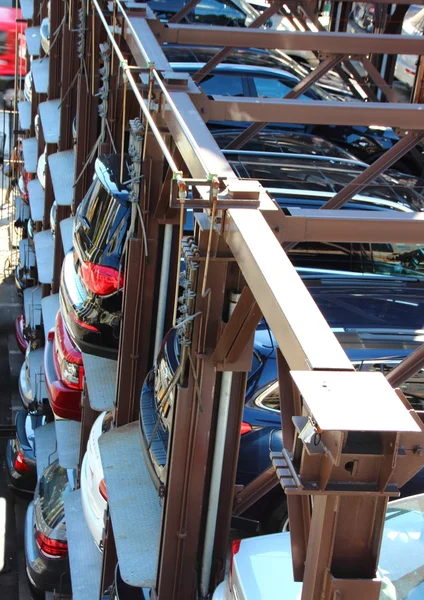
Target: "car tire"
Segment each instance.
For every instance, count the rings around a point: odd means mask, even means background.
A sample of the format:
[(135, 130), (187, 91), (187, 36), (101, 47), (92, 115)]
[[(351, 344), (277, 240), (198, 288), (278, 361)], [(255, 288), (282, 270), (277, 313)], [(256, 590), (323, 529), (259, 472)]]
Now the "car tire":
[(273, 533), (277, 533), (285, 531), (289, 531), (288, 514), (287, 500), (285, 498), (276, 504), (275, 504), (270, 515), (266, 521), (264, 525), (264, 533), (269, 534)]

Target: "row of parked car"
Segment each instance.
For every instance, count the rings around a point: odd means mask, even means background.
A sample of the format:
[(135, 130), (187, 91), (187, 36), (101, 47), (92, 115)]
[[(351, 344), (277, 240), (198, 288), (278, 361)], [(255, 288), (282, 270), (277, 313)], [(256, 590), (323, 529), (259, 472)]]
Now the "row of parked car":
[[(20, 391), (24, 409), (16, 415), (17, 437), (8, 444), (7, 465), (11, 487), (35, 496), (28, 509), (26, 525), (26, 565), (33, 590), (71, 593), (64, 499), (77, 486), (75, 470), (63, 468), (53, 453), (44, 472), (37, 475), (36, 429), (53, 421), (81, 419), (81, 398), (84, 382), (84, 354), (116, 359), (118, 354), (124, 281), (124, 248), (131, 222), (131, 204), (128, 188), (119, 182), (129, 180), (128, 172), (120, 176), (121, 157), (116, 154), (98, 157), (95, 164), (95, 177), (75, 215), (71, 249), (65, 256), (60, 279), (59, 304), (53, 327), (45, 337), (40, 317), (30, 319), (25, 311), (16, 324), (17, 341), (25, 356), (20, 379)], [(300, 243), (289, 256), (357, 370), (387, 372), (421, 344), (424, 328), (423, 248), (417, 245), (348, 243)], [(228, 148), (242, 130), (243, 124), (213, 123), (210, 128), (236, 174), (242, 179), (258, 179), (281, 208), (319, 208), (399, 139), (391, 128), (270, 125), (239, 150)], [(241, 427), (237, 484), (246, 485), (270, 465), (269, 452), (281, 450), (280, 396), (276, 363), (277, 344), (265, 320), (257, 328)], [(178, 387), (186, 384), (185, 372), (175, 386), (175, 374), (182, 366), (183, 332), (179, 326), (168, 331), (144, 383), (140, 399), (140, 440), (154, 485), (159, 489), (166, 481), (173, 412), (178, 398)], [(282, 53), (254, 50), (236, 50), (200, 83), (205, 94), (264, 97), (282, 97), (304, 77), (307, 67)], [(360, 210), (423, 211), (422, 150), (417, 149), (355, 196), (344, 208)], [(103, 411), (93, 425), (81, 466), (80, 483), (83, 517), (98, 552), (102, 552), (104, 515), (108, 499), (99, 449), (99, 437), (113, 427), (112, 414)], [(277, 486), (241, 516), (251, 532), (286, 535), (289, 525), (283, 489)], [(163, 49), (175, 70), (193, 73), (209, 60), (215, 49), (169, 45)], [(201, 2), (194, 10), (194, 21), (203, 22), (206, 10), (216, 24), (242, 25), (235, 16), (244, 4), (212, 2), (213, 9)], [(303, 99), (349, 101), (352, 96), (335, 73), (306, 91)], [(19, 293), (37, 289), (36, 260), (29, 261), (24, 254), (15, 275)], [(402, 387), (413, 407), (424, 410), (424, 373), (419, 373)], [(233, 581), (218, 588), (216, 598), (252, 598), (239, 581)], [(31, 353), (44, 347), (40, 382), (31, 377)], [(181, 7), (151, 0), (151, 5), (165, 21)], [(424, 471), (402, 489), (404, 496), (424, 491)], [(246, 558), (246, 541), (233, 547), (234, 574)], [(28, 252), (32, 249), (35, 226), (30, 218), (22, 220)], [(122, 599), (131, 592), (116, 569), (116, 588), (109, 593)], [(20, 190), (22, 203), (28, 203), (27, 175), (23, 170)], [(37, 178), (43, 186), (46, 159), (40, 158)], [(184, 234), (191, 236), (195, 215), (188, 215)], [(268, 537), (262, 541), (264, 551), (279, 538)], [(30, 102), (31, 76), (26, 77), (26, 98)], [(57, 227), (54, 207), (50, 216), (52, 232)], [(263, 597), (274, 597), (269, 588)]]

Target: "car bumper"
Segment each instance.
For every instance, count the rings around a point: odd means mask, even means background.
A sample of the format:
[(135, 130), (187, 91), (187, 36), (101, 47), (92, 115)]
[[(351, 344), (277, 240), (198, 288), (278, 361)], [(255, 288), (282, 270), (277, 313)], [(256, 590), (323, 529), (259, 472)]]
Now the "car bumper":
[(44, 355), (44, 366), (45, 380), (50, 406), (54, 414), (59, 417), (77, 421), (81, 421), (81, 391), (68, 387), (58, 378), (54, 364), (53, 351), (53, 341), (49, 340), (46, 343)]
[(6, 448), (6, 469), (7, 483), (12, 489), (21, 493), (29, 494), (33, 495), (37, 480), (35, 464), (33, 469), (32, 467), (29, 472), (25, 472), (17, 471), (14, 467), (14, 440), (8, 440)]
[[(119, 340), (119, 325), (114, 324), (118, 315), (105, 310), (100, 299), (96, 296), (89, 298), (86, 293), (75, 267), (72, 251), (66, 255), (62, 269), (59, 298), (63, 318), (67, 329), (79, 349), (85, 353), (113, 359), (117, 359)], [(97, 328), (97, 331), (90, 330), (89, 326)]]
[(68, 559), (48, 559), (41, 554), (35, 540), (34, 509), (33, 501), (28, 506), (26, 515), (25, 526), (25, 549), (26, 571), (29, 579), (34, 588), (40, 591), (46, 591), (51, 592), (55, 591), (69, 594), (71, 591), (69, 572), (69, 563)]
[(24, 325), (23, 315), (21, 315), (16, 318), (15, 323), (15, 336), (17, 344), (21, 352), (25, 355), (28, 345), (28, 341), (24, 338), (23, 323)]
[(91, 505), (88, 493), (88, 483), (86, 469), (88, 468), (87, 461), (87, 456), (85, 453), (81, 468), (81, 476), (80, 474), (81, 481), (80, 485), (81, 493), (81, 499), (83, 511), (87, 526), (99, 551), (101, 551), (101, 546), (103, 534), (103, 517), (99, 518), (95, 513)]

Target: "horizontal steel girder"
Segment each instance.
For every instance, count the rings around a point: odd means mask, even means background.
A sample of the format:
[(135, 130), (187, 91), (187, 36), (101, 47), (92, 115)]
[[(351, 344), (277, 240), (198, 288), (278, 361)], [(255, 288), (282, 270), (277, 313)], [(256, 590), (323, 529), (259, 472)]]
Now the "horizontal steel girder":
[(303, 209), (289, 208), (290, 216), (277, 209), (274, 213), (267, 211), (265, 217), (274, 230), (278, 228), (276, 232), (277, 239), (281, 242), (285, 241), (296, 242), (306, 241), (376, 243), (387, 243), (391, 242), (411, 244), (422, 244), (424, 237), (424, 213), (405, 213), (385, 211), (374, 212), (357, 210), (335, 210)]
[(298, 50), (319, 51), (320, 53), (337, 54), (341, 52), (345, 55), (362, 56), (376, 53), (387, 54), (402, 54), (419, 55), (424, 52), (422, 37), (388, 34), (363, 34), (359, 33), (299, 31), (295, 32), (256, 28), (232, 28), (230, 36), (227, 27), (169, 24), (163, 32), (161, 41), (169, 43), (190, 44), (196, 44), (226, 47), (231, 40), (231, 45), (236, 48), (273, 48), (283, 50)]
[(354, 101), (350, 102), (319, 102), (307, 100), (290, 100), (266, 98), (243, 98), (231, 99), (225, 96), (213, 96), (213, 100), (197, 96), (192, 98), (196, 105), (201, 103), (202, 113), (207, 121), (224, 121), (261, 122), (266, 118), (266, 122), (286, 123), (319, 124), (362, 126), (386, 126), (397, 127), (408, 130), (424, 130), (424, 106), (401, 103), (396, 104), (372, 102), (366, 103)]

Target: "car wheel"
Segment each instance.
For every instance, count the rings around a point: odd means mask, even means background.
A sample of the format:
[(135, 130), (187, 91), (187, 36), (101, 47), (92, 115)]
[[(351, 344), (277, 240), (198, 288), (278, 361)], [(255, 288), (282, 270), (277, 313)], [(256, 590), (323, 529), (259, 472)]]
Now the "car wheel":
[(286, 497), (281, 501), (275, 505), (270, 515), (266, 521), (264, 525), (264, 533), (268, 534), (273, 533), (277, 533), (285, 531), (289, 531), (288, 511)]

